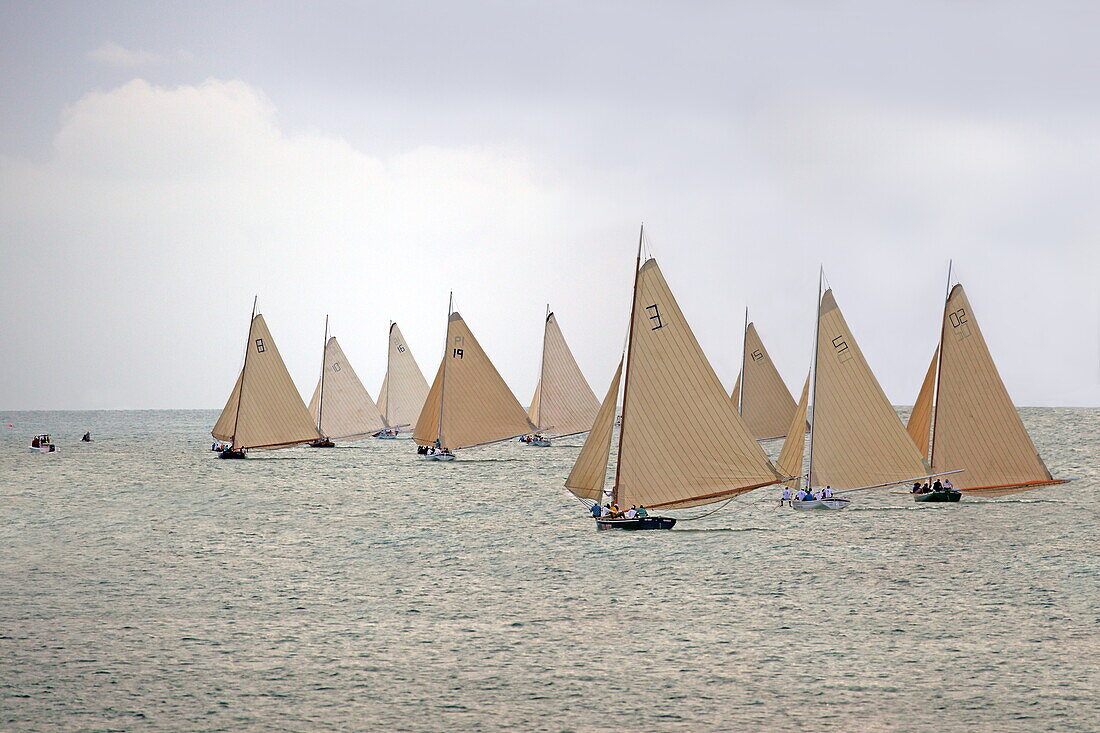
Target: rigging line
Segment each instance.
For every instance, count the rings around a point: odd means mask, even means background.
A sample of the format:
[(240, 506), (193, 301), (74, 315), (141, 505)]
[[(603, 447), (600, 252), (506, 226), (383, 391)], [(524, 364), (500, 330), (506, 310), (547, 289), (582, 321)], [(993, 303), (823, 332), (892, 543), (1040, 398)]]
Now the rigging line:
[(700, 515), (688, 518), (681, 519), (677, 521), (695, 521), (712, 515), (722, 510), (738, 497), (734, 496), (728, 499), (720, 506), (715, 509)]

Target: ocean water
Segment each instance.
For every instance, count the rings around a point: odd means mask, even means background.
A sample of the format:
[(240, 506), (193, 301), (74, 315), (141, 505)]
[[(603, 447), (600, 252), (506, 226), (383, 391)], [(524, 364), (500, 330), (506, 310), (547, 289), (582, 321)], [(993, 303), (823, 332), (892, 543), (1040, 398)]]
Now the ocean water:
[[(493, 730), (875, 730), (1095, 731), (1099, 729), (1100, 503), (1100, 409), (1024, 409), (1022, 413), (1052, 472), (1077, 482), (1005, 498), (923, 506), (885, 491), (865, 495), (846, 513), (804, 514), (776, 508), (773, 489), (749, 494), (713, 516), (657, 533), (600, 533), (561, 485), (581, 442), (541, 449), (508, 444), (472, 451), (451, 465), (419, 461), (410, 441), (365, 441), (329, 450), (291, 449), (222, 462), (208, 451), (212, 411), (0, 413), (0, 730)], [(34, 432), (51, 431), (61, 450), (49, 456), (25, 450)], [(90, 429), (96, 443), (77, 442)]]

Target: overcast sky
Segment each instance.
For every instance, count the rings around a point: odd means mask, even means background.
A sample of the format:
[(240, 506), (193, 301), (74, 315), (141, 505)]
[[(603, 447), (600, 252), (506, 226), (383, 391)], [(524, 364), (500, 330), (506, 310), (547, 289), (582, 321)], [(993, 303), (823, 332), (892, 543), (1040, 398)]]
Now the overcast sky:
[(936, 343), (949, 257), (953, 259), (1011, 394), (1020, 405), (1100, 405), (1100, 56), (1095, 48), (1100, 6), (1087, 2), (502, 2), (298, 3), (2, 3), (0, 26), (0, 409), (184, 408), (222, 406), (239, 370), (253, 293), (299, 387), (308, 396), (319, 372), (324, 314), (372, 394), (382, 381), (388, 320), (397, 320), (429, 379), (442, 352), (448, 292), (521, 401), (527, 404), (537, 375), (544, 307), (548, 301), (597, 395), (606, 390), (626, 328), (637, 225), (644, 220), (654, 254), (719, 375), (731, 388), (739, 366), (744, 306), (796, 396), (809, 364), (818, 266), (822, 263), (846, 318), (893, 403), (911, 404)]

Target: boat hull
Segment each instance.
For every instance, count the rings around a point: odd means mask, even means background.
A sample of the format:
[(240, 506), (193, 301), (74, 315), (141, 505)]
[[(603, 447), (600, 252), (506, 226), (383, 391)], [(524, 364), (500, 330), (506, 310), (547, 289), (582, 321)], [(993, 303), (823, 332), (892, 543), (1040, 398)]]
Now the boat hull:
[(330, 448), (335, 447), (335, 443), (330, 440), (326, 439), (318, 440), (309, 443), (308, 446), (314, 448)]
[(597, 530), (609, 530), (614, 529), (634, 531), (649, 530), (667, 530), (672, 529), (676, 522), (674, 517), (649, 517), (628, 519), (624, 518), (596, 518)]
[(422, 456), (426, 459), (424, 460), (441, 462), (452, 461), (456, 460), (454, 454), (429, 454)]
[(32, 446), (27, 449), (35, 452), (46, 453), (50, 453), (58, 451), (55, 445), (50, 445), (35, 447)]
[(550, 447), (551, 443), (549, 439), (537, 439), (529, 442), (524, 442), (523, 444), (529, 447)]
[(793, 509), (802, 511), (813, 510), (839, 510), (847, 508), (851, 503), (849, 499), (841, 497), (831, 497), (833, 498), (823, 499), (799, 500), (795, 499), (790, 502)]
[(382, 440), (394, 440), (398, 438), (398, 434), (380, 434), (373, 436), (376, 438)]
[(914, 501), (925, 503), (938, 503), (959, 502), (962, 496), (961, 492), (955, 491), (933, 491), (928, 493), (914, 495)]
[(243, 450), (235, 450), (227, 448), (218, 453), (218, 459), (245, 459), (247, 456)]

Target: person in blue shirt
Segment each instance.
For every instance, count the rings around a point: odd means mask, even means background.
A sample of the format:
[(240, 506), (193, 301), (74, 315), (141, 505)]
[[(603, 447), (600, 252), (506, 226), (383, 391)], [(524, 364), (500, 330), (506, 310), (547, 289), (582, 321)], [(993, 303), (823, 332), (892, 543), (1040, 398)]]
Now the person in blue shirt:
[(602, 508), (598, 502), (596, 502), (590, 507), (590, 512), (593, 518), (599, 518), (602, 514)]
[(636, 517), (641, 518), (647, 517), (648, 513), (644, 506), (639, 505), (636, 511)]

